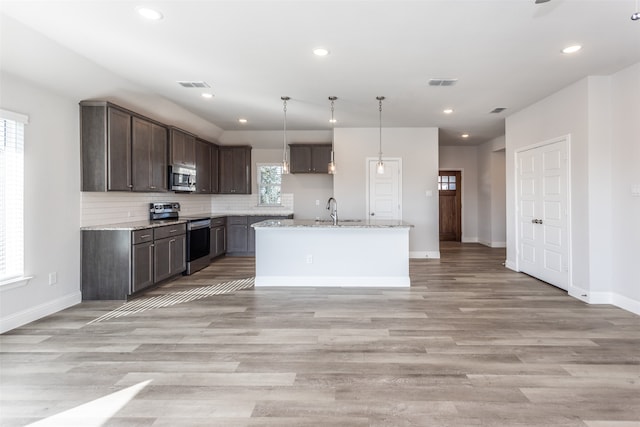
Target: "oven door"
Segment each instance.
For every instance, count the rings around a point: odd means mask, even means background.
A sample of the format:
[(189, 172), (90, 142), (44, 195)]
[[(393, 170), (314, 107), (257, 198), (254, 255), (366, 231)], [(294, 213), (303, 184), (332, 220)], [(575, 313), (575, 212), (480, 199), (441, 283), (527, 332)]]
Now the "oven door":
[(200, 258), (209, 256), (210, 252), (210, 220), (204, 220), (200, 221), (194, 221), (187, 224), (187, 259), (189, 263)]

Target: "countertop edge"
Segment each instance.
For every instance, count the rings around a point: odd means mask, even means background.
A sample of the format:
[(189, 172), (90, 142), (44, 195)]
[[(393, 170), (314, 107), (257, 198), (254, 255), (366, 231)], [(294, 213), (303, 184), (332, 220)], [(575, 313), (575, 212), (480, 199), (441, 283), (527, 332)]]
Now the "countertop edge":
[[(171, 221), (171, 220), (160, 222), (153, 222), (146, 220), (128, 222), (104, 224), (79, 227), (81, 231), (109, 231), (128, 230), (132, 231), (149, 228), (154, 228), (186, 223), (187, 219), (179, 219)], [(202, 216), (204, 219), (208, 217), (212, 219), (234, 216), (262, 217), (263, 216), (286, 216), (293, 215), (292, 211), (256, 212), (247, 213), (247, 211), (231, 211), (227, 212), (206, 213), (194, 214), (185, 215), (190, 217), (195, 216)]]
[(376, 220), (377, 221), (348, 221), (342, 222), (338, 221), (338, 225), (331, 222), (308, 220), (266, 220), (251, 225), (256, 229), (282, 229), (291, 228), (340, 229), (348, 228), (351, 229), (365, 229), (380, 228), (409, 229), (414, 227), (413, 225), (402, 221)]

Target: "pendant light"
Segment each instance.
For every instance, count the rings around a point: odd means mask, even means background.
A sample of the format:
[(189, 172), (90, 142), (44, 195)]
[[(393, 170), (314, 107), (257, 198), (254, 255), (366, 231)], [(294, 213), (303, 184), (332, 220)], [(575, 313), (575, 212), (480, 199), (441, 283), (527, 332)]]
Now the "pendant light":
[(382, 101), (386, 98), (383, 96), (379, 96), (375, 98), (379, 101), (379, 154), (378, 161), (376, 166), (376, 170), (378, 174), (384, 174), (384, 164), (382, 158)]
[(332, 135), (331, 154), (330, 161), (328, 164), (328, 174), (336, 174), (336, 167), (334, 159), (334, 145), (335, 137), (334, 135), (335, 131), (334, 127), (336, 121), (334, 117), (334, 103), (338, 98), (335, 96), (331, 96), (327, 98), (331, 101), (331, 117), (330, 121), (332, 128)]
[(640, 10), (638, 7), (638, 0), (636, 0), (635, 3), (635, 11), (631, 16), (631, 20), (636, 21), (640, 20)]
[(291, 98), (287, 96), (282, 96), (281, 99), (283, 102), (284, 121), (283, 130), (283, 153), (282, 170), (282, 174), (289, 174), (289, 163), (287, 159), (287, 102)]

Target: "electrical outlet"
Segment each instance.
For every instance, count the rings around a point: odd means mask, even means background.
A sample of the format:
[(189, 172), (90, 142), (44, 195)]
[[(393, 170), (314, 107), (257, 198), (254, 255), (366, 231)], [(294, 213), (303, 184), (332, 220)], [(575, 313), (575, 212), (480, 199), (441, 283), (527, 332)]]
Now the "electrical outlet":
[(53, 285), (57, 283), (57, 272), (51, 272), (53, 273), (49, 273), (49, 285)]
[(306, 258), (306, 263), (308, 264), (312, 264), (313, 262), (313, 256), (311, 255), (307, 255)]
[(318, 200), (315, 201), (316, 206), (319, 206), (320, 205), (320, 201)]

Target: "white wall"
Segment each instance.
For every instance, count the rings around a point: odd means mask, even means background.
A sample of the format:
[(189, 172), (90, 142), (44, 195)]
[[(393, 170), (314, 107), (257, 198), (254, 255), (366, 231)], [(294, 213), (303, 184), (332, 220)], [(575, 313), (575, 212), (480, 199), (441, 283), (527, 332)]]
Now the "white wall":
[[(30, 122), (25, 127), (25, 168), (24, 228), (25, 276), (34, 276), (25, 286), (0, 289), (0, 333), (78, 303), (81, 299), (79, 278), (80, 268), (80, 209), (79, 121), (77, 100), (63, 97), (31, 84), (16, 76), (0, 71), (0, 85), (1, 89), (0, 108), (28, 115)], [(49, 273), (57, 273), (57, 283), (53, 285), (48, 284)]]
[[(479, 186), (478, 165), (478, 147), (474, 146), (445, 146), (440, 147), (439, 158), (439, 170), (458, 170), (462, 171), (462, 196), (461, 200), (462, 206), (462, 242), (479, 242), (478, 225), (478, 190)], [(489, 184), (487, 181), (487, 188)]]
[(638, 127), (640, 120), (640, 63), (614, 74), (611, 81), (612, 107), (611, 163), (612, 169), (610, 190), (612, 202), (611, 218), (612, 226), (611, 240), (612, 262), (612, 288), (614, 303), (629, 309), (640, 302), (640, 274), (638, 270), (638, 257), (640, 250), (640, 134)]
[(588, 77), (558, 92), (507, 118), (506, 125), (507, 205), (507, 265), (513, 268), (516, 264), (515, 213), (515, 153), (517, 149), (565, 135), (570, 135), (571, 255), (572, 273), (569, 294), (592, 303), (613, 303), (640, 314), (640, 279), (635, 266), (640, 245), (639, 198), (632, 195), (633, 185), (640, 185), (640, 140), (636, 126), (640, 119), (640, 63), (610, 76)]
[[(439, 257), (438, 201), (437, 190), (438, 162), (438, 128), (383, 128), (383, 158), (402, 158), (402, 198), (403, 220), (415, 226), (410, 232), (410, 250), (413, 257)], [(339, 217), (354, 219), (363, 219), (366, 214), (366, 158), (377, 157), (378, 152), (379, 130), (375, 128), (353, 128), (345, 129), (337, 128), (335, 132), (335, 156), (338, 172), (334, 177), (334, 196), (338, 202)], [(429, 190), (432, 196), (426, 195)]]
[(491, 247), (506, 247), (506, 208), (505, 203), (506, 195), (504, 137), (500, 137), (477, 146), (478, 170), (478, 209), (477, 213), (478, 231), (478, 242)]
[(506, 174), (505, 170), (506, 166), (506, 159), (504, 145), (503, 148), (497, 151), (492, 151), (491, 156), (491, 215), (490, 219), (491, 223), (491, 238), (490, 242), (492, 247), (506, 247)]

